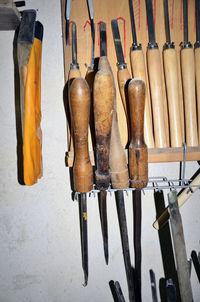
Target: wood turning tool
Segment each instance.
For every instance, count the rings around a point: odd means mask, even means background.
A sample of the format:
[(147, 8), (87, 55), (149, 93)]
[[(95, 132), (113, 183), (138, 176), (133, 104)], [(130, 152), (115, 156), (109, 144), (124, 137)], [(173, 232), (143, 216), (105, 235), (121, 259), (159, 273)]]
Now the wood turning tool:
[(145, 83), (146, 89), (145, 106), (144, 117), (144, 133), (145, 141), (149, 149), (150, 148), (154, 148), (154, 141), (153, 132), (152, 119), (151, 104), (149, 90), (147, 76), (147, 74), (145, 66), (144, 54), (142, 49), (142, 45), (137, 43), (137, 39), (134, 14), (133, 8), (133, 4), (132, 0), (129, 0), (129, 6), (131, 22), (132, 35), (133, 39), (133, 43), (130, 52), (130, 59), (133, 77), (142, 79)]
[(181, 147), (183, 142), (181, 127), (181, 120), (179, 100), (178, 76), (177, 56), (176, 53), (175, 46), (173, 42), (171, 42), (170, 31), (169, 17), (168, 6), (168, 0), (165, 0), (164, 3), (165, 18), (166, 38), (166, 43), (164, 44), (163, 51), (164, 66), (166, 86), (168, 103), (169, 113), (170, 135), (171, 147)]

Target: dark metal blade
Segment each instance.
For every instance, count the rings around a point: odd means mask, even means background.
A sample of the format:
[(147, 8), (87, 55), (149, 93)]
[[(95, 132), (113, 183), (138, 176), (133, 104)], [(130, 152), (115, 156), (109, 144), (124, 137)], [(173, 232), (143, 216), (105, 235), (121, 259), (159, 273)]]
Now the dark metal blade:
[(137, 45), (137, 37), (136, 32), (135, 21), (134, 17), (133, 4), (132, 0), (129, 0), (129, 8), (130, 14), (131, 24), (132, 34), (133, 40), (133, 44)]
[(184, 29), (184, 43), (187, 44), (188, 42), (188, 13), (187, 0), (183, 0), (183, 13)]
[(88, 247), (87, 228), (87, 200), (86, 193), (81, 193), (80, 196), (80, 207), (81, 233), (81, 239), (82, 257), (82, 265), (84, 273), (84, 286), (86, 286), (88, 281)]
[(90, 68), (93, 69), (94, 69), (94, 60), (95, 44), (95, 27), (93, 19), (91, 19), (91, 23), (92, 39), (92, 45), (91, 60), (91, 64)]
[(72, 63), (73, 65), (77, 65), (77, 37), (76, 24), (74, 21), (72, 24)]
[(116, 292), (118, 299), (119, 302), (125, 302), (125, 301), (121, 288), (120, 283), (117, 281), (114, 283)]
[(165, 20), (165, 24), (166, 38), (166, 42), (170, 44), (171, 42), (170, 32), (169, 17), (168, 2), (168, 0), (165, 0), (164, 3), (164, 8)]
[(34, 10), (24, 10), (22, 14), (22, 17), (19, 29), (18, 40), (17, 42), (23, 44), (33, 44), (33, 42), (35, 34), (35, 29), (36, 11)]
[(172, 302), (177, 301), (176, 292), (176, 288), (174, 284), (172, 279), (168, 279), (166, 285), (167, 300), (168, 302)]
[(136, 189), (133, 193), (134, 219), (134, 240), (135, 260), (135, 285), (136, 301), (141, 301), (141, 259), (142, 255), (141, 250), (141, 222), (142, 218), (141, 211), (141, 190)]
[(107, 192), (105, 191), (100, 191), (99, 198), (99, 205), (100, 213), (101, 225), (103, 238), (104, 252), (106, 264), (108, 264), (109, 255), (108, 252), (108, 234), (107, 217), (107, 203), (106, 205)]
[(200, 1), (198, 0), (196, 0), (196, 39), (199, 43), (200, 41)]
[(68, 44), (69, 36), (69, 26), (70, 14), (71, 4), (71, 0), (66, 0), (65, 8), (65, 12), (66, 26), (66, 44)]
[(199, 281), (200, 283), (200, 265), (196, 251), (192, 251), (191, 256), (195, 270)]
[(100, 30), (99, 28), (100, 32), (100, 56), (107, 56), (107, 45), (106, 30), (106, 25), (103, 21), (101, 24), (100, 22)]
[(158, 302), (157, 294), (156, 283), (155, 274), (153, 270), (151, 268), (149, 272), (150, 274), (151, 289), (152, 295), (152, 302)]
[(122, 47), (120, 36), (118, 25), (118, 24), (117, 20), (112, 20), (111, 23), (113, 35), (114, 41), (116, 52), (118, 63), (118, 65), (123, 65), (125, 64), (123, 52)]
[(122, 245), (124, 261), (128, 287), (129, 295), (129, 301), (134, 302), (132, 301), (136, 301), (135, 298), (134, 286), (133, 277), (133, 272), (131, 264), (129, 247), (128, 234), (125, 209), (123, 191), (120, 191), (120, 190), (115, 192), (116, 202), (117, 209), (119, 222), (120, 230)]
[(153, 13), (152, 0), (145, 0), (146, 2), (146, 11), (147, 15), (148, 31), (149, 39), (149, 43), (154, 44), (156, 43), (155, 36), (154, 19)]

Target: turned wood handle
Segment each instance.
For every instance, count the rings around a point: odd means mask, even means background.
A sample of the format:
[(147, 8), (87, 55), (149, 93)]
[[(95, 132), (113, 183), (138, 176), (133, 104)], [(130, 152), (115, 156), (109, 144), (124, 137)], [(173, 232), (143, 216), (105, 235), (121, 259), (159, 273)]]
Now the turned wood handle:
[(199, 144), (200, 146), (200, 47), (196, 47), (198, 48), (195, 48), (195, 66), (196, 82), (196, 86), (197, 100), (197, 104), (198, 110), (197, 108), (198, 116), (198, 130)]
[(70, 86), (73, 80), (74, 79), (80, 77), (81, 77), (80, 69), (79, 68), (75, 68), (75, 69), (70, 68), (69, 74), (68, 77), (69, 82)]
[(88, 127), (89, 123), (90, 101), (90, 92), (89, 87), (85, 79), (78, 77), (73, 80), (70, 89), (69, 98), (72, 123), (74, 132), (75, 150), (75, 158), (73, 167), (74, 187), (75, 191), (82, 193), (89, 192), (93, 187), (93, 179), (92, 166), (90, 162), (88, 147)]
[(197, 122), (196, 100), (195, 89), (195, 75), (194, 56), (194, 52), (193, 48), (183, 48), (181, 51), (181, 68), (183, 87), (184, 105), (185, 109), (186, 131), (186, 142), (187, 146), (198, 146)]
[(176, 50), (173, 48), (168, 48), (163, 51), (165, 77), (167, 94), (169, 113), (170, 135), (171, 143), (171, 147), (181, 147), (183, 142), (181, 126), (181, 117), (180, 112), (178, 84), (178, 76), (177, 61)]
[(150, 99), (149, 90), (147, 84), (148, 84), (147, 80), (147, 76), (145, 66), (144, 54), (142, 49), (134, 49), (136, 50), (132, 50), (130, 55), (132, 72), (134, 78), (142, 79), (144, 81), (146, 89), (145, 105), (144, 118), (144, 135), (145, 141), (149, 149), (150, 148), (154, 148), (153, 125), (152, 127), (152, 115)]
[(160, 53), (159, 49), (148, 49), (147, 54), (148, 71), (149, 77), (150, 89), (152, 104), (153, 115), (154, 129), (155, 147), (158, 148), (163, 148), (167, 147), (167, 140), (165, 120), (164, 109), (164, 103), (163, 94), (162, 79), (161, 62)]
[(95, 172), (96, 178), (96, 185), (99, 190), (104, 190), (108, 188), (110, 180), (109, 161), (110, 145), (111, 129), (113, 112), (113, 108), (115, 93), (113, 85), (113, 78), (111, 72), (101, 69), (95, 75), (93, 91), (94, 109), (95, 132), (96, 136), (96, 166), (97, 168)]
[(140, 189), (147, 186), (148, 178), (148, 158), (147, 147), (144, 140), (144, 118), (145, 96), (145, 84), (143, 80), (137, 79), (133, 79), (129, 82), (128, 89), (129, 105), (130, 109), (131, 125), (131, 142), (129, 148), (129, 171), (130, 175), (131, 187), (139, 188)]

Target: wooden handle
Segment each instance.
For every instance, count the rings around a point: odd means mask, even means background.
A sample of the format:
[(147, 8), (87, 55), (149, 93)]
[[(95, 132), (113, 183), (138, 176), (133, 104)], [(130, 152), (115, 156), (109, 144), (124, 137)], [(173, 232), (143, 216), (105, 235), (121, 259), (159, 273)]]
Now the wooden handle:
[(96, 185), (99, 190), (104, 190), (108, 188), (110, 180), (109, 163), (110, 144), (111, 130), (113, 112), (113, 108), (115, 93), (113, 85), (113, 78), (111, 72), (105, 70), (99, 70), (95, 75), (93, 91), (94, 107), (95, 132), (96, 134), (96, 163), (97, 169), (95, 173), (96, 177)]
[(73, 80), (74, 79), (80, 77), (81, 77), (80, 69), (78, 68), (79, 69), (75, 68), (77, 69), (70, 69), (68, 77), (69, 82), (70, 86)]
[(170, 49), (165, 49), (163, 53), (164, 59), (164, 66), (166, 85), (168, 102), (170, 126), (170, 131), (171, 147), (181, 147), (183, 142), (182, 136), (181, 123), (180, 107), (179, 103), (178, 78), (177, 61), (176, 50), (173, 48), (168, 48)]
[(196, 82), (196, 89), (197, 97), (198, 117), (198, 130), (199, 144), (200, 146), (200, 47), (196, 47), (198, 48), (195, 48), (195, 66)]
[[(117, 74), (118, 82), (119, 89), (121, 97), (125, 112), (127, 120), (128, 121), (128, 113), (126, 97), (126, 91), (128, 87), (126, 87), (127, 82), (131, 79), (131, 76), (127, 68), (123, 69), (119, 69)], [(129, 123), (128, 122), (128, 127), (129, 127)]]
[(147, 54), (148, 70), (150, 86), (150, 90), (152, 102), (153, 114), (154, 129), (155, 147), (158, 148), (163, 148), (167, 147), (167, 139), (166, 130), (165, 119), (164, 110), (163, 91), (162, 82), (161, 61), (159, 49), (148, 49)]
[[(198, 187), (200, 184), (200, 174), (198, 174), (193, 180), (190, 184), (192, 186), (196, 186), (191, 188), (193, 189), (191, 191), (190, 188), (185, 188), (178, 196), (178, 206), (181, 207), (191, 196), (195, 192), (196, 192), (199, 187)], [(164, 211), (153, 224), (153, 227), (158, 230), (159, 229), (167, 222), (170, 216), (169, 213), (170, 215), (169, 207), (167, 207)]]
[(154, 148), (153, 125), (152, 127), (152, 115), (150, 99), (149, 90), (148, 84), (146, 71), (145, 67), (144, 54), (142, 49), (138, 49), (131, 51), (130, 57), (131, 59), (131, 63), (132, 73), (134, 78), (138, 78), (143, 80), (145, 84), (146, 90), (145, 104), (144, 119), (144, 135), (145, 141), (149, 149), (150, 148)]
[(130, 110), (131, 124), (131, 142), (129, 148), (129, 167), (131, 186), (137, 188), (142, 188), (146, 186), (148, 181), (148, 158), (147, 147), (144, 141), (144, 117), (145, 95), (145, 84), (143, 80), (137, 79), (133, 79), (129, 82), (128, 89), (128, 93)]
[(69, 98), (72, 123), (74, 131), (75, 151), (75, 159), (73, 167), (74, 185), (75, 191), (82, 193), (89, 192), (93, 187), (93, 181), (92, 166), (90, 162), (89, 154), (88, 149), (88, 126), (89, 122), (90, 102), (90, 92), (89, 87), (85, 79), (79, 77), (74, 79), (70, 87), (70, 98)]
[(198, 146), (197, 122), (196, 106), (195, 85), (195, 75), (194, 56), (194, 52), (193, 48), (183, 48), (181, 51), (181, 68), (183, 85), (184, 105), (185, 109), (186, 131), (186, 142), (187, 146)]

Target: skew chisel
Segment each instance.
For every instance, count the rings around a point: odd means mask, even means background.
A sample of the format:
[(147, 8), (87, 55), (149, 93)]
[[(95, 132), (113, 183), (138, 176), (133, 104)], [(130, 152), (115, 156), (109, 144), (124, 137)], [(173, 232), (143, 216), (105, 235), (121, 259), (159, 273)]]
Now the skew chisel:
[(166, 38), (166, 43), (164, 44), (163, 51), (164, 66), (166, 86), (168, 103), (169, 113), (170, 135), (171, 147), (181, 147), (183, 142), (181, 127), (181, 119), (180, 112), (178, 84), (178, 74), (177, 57), (174, 43), (171, 41), (170, 32), (169, 17), (168, 4), (168, 0), (165, 0), (164, 3), (165, 18)]
[(183, 229), (181, 216), (179, 211), (177, 199), (177, 194), (175, 190), (173, 190), (168, 194), (168, 198), (170, 211), (170, 221), (171, 227), (175, 254), (177, 269), (178, 278), (180, 291), (181, 301), (184, 302), (193, 302), (192, 291), (190, 280), (189, 266), (188, 264), (186, 251), (185, 244)]
[(144, 123), (145, 89), (145, 84), (143, 80), (137, 79), (132, 79), (128, 85), (128, 90), (129, 104), (131, 123), (131, 141), (129, 147), (129, 174), (131, 187), (137, 189), (133, 192), (134, 202), (134, 215), (135, 219), (134, 236), (135, 260), (135, 264), (136, 286), (135, 284), (136, 292), (136, 301), (141, 301), (141, 235), (141, 189), (147, 186), (148, 178), (148, 158), (147, 147), (144, 141)]
[[(93, 92), (94, 108), (94, 116), (96, 148), (96, 169), (95, 173), (96, 179), (96, 186), (100, 191), (99, 195), (100, 211), (100, 215), (102, 228), (104, 247), (104, 252), (106, 263), (108, 263), (108, 241), (107, 218), (107, 208), (106, 204), (107, 190), (110, 184), (109, 156), (110, 152), (110, 148), (111, 130), (113, 114), (114, 98), (113, 82), (112, 75), (108, 67), (108, 60), (105, 52), (104, 57), (102, 55), (99, 60), (98, 71), (95, 75), (94, 82)], [(100, 49), (106, 45), (101, 44)], [(104, 52), (102, 49), (100, 53)]]
[(155, 38), (154, 20), (153, 15), (152, 0), (145, 0), (146, 2), (147, 21), (148, 25), (149, 42), (148, 44), (147, 57), (148, 73), (149, 77), (150, 89), (152, 104), (153, 116), (154, 130), (155, 148), (164, 148), (168, 146), (167, 139), (167, 135), (165, 121), (166, 119), (164, 107), (164, 95), (162, 79), (162, 74), (161, 61), (160, 52), (157, 44)]
[(147, 73), (145, 68), (145, 64), (144, 55), (142, 48), (142, 45), (137, 43), (137, 39), (135, 23), (133, 7), (133, 3), (132, 0), (129, 0), (129, 6), (132, 32), (133, 42), (130, 52), (130, 56), (132, 72), (134, 78), (138, 78), (142, 79), (145, 83), (146, 87), (145, 110), (144, 117), (144, 133), (145, 141), (149, 149), (150, 148), (154, 148), (153, 126), (152, 125), (152, 116), (150, 100), (149, 89), (147, 89)]
[(183, 92), (185, 112), (186, 134), (186, 142), (187, 146), (198, 146), (197, 122), (196, 100), (195, 85), (195, 72), (194, 51), (192, 45), (188, 40), (188, 13), (187, 0), (183, 0), (183, 9), (184, 31), (184, 40), (181, 44), (181, 68), (183, 87)]
[(196, 0), (196, 42), (194, 46), (195, 50), (194, 49), (195, 59), (195, 65), (196, 83), (197, 103), (198, 117), (198, 130), (199, 146), (200, 144), (200, 1), (198, 0)]

